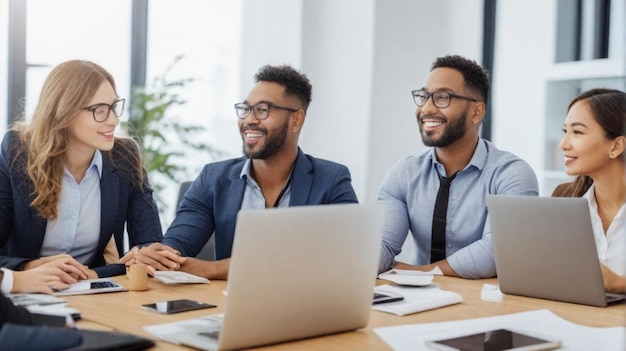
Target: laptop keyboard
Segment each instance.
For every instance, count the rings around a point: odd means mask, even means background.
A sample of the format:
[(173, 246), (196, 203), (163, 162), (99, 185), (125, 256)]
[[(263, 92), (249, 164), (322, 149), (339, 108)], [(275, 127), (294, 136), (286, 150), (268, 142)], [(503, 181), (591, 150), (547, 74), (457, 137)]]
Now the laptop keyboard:
[(207, 331), (198, 333), (198, 335), (207, 337), (215, 339), (219, 339), (220, 329), (216, 329), (216, 330)]
[(119, 286), (119, 285), (113, 282), (109, 281), (102, 281), (100, 282), (91, 282), (91, 289), (111, 288), (114, 288)]
[(206, 320), (212, 322), (212, 324), (209, 328), (198, 333), (198, 335), (211, 338), (217, 340), (219, 339), (219, 336), (223, 322), (224, 314), (218, 314), (216, 315), (212, 315), (205, 317)]
[(626, 299), (626, 295), (622, 294), (608, 293), (604, 294), (606, 295), (607, 304), (609, 304), (625, 300)]

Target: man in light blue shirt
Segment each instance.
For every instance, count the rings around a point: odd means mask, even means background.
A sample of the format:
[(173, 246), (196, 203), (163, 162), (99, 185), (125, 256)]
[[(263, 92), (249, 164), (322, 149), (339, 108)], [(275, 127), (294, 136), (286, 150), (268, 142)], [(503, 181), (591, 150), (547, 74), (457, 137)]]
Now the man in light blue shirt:
[[(483, 278), (496, 276), (486, 202), (486, 194), (538, 195), (538, 186), (535, 174), (527, 163), (509, 152), (499, 150), (490, 142), (479, 137), (480, 125), (484, 117), (489, 90), (489, 80), (487, 71), (475, 62), (459, 56), (445, 56), (436, 60), (423, 87), (411, 93), (417, 106), (416, 115), (419, 129), (424, 145), (433, 147), (421, 155), (406, 157), (393, 166), (385, 177), (378, 193), (378, 201), (385, 204), (386, 212), (379, 268), (380, 273), (391, 268), (429, 270), (439, 267), (445, 275), (467, 278)], [(410, 264), (395, 261), (395, 256), (400, 253), (409, 231), (415, 240), (416, 260)], [(438, 196), (440, 183), (449, 182), (449, 195)]]

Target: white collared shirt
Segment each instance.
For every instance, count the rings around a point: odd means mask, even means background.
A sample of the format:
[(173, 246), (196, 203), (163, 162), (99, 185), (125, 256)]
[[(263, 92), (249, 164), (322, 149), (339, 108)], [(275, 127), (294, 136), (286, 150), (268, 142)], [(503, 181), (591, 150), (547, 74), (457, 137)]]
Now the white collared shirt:
[(13, 288), (13, 271), (9, 269), (2, 267), (0, 270), (2, 270), (3, 274), (2, 280), (0, 283), (0, 291), (2, 291), (2, 293), (6, 295), (11, 293)]
[(61, 197), (58, 207), (58, 215), (56, 219), (48, 221), (41, 251), (42, 257), (65, 253), (69, 254), (82, 264), (87, 264), (95, 255), (100, 235), (101, 211), (100, 179), (102, 175), (102, 154), (97, 149), (92, 161), (80, 183), (77, 182), (65, 166), (62, 182)]
[[(245, 162), (239, 177), (246, 181), (246, 185), (242, 202), (241, 209), (266, 209), (265, 203), (266, 201), (258, 184), (251, 175), (250, 171), (252, 163), (252, 159), (247, 159)], [(283, 196), (279, 200), (278, 207), (287, 207), (289, 206), (291, 191), (291, 184), (289, 182), (284, 190)]]
[(598, 208), (595, 196), (595, 187), (593, 184), (588, 191), (582, 196), (588, 200), (592, 225), (598, 254), (600, 261), (615, 273), (622, 276), (626, 276), (626, 203), (624, 203), (613, 219), (606, 233), (604, 231), (601, 219), (598, 213)]

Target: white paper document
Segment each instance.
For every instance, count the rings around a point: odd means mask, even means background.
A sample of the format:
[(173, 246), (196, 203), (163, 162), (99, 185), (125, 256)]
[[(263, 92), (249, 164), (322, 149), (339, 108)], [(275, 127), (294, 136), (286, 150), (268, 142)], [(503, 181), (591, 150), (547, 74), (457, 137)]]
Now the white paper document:
[(63, 303), (67, 303), (67, 301), (59, 297), (54, 296), (45, 294), (25, 293), (18, 294), (10, 294), (6, 296), (12, 301), (14, 305), (20, 306), (39, 305), (47, 305)]
[(401, 316), (433, 309), (462, 302), (462, 296), (454, 292), (442, 290), (436, 285), (425, 287), (403, 287), (388, 285), (381, 285), (374, 288), (374, 291), (382, 293), (388, 292), (402, 295), (404, 299), (403, 301), (384, 303), (372, 305), (372, 309), (384, 312), (392, 313)]
[(491, 317), (461, 320), (446, 322), (418, 324), (389, 327), (374, 328), (374, 332), (394, 350), (398, 351), (409, 350), (428, 350), (425, 341), (456, 337), (496, 329), (509, 328), (548, 336), (562, 341), (562, 347), (558, 350), (588, 350), (603, 351), (624, 350), (626, 346), (626, 327), (596, 328), (579, 325), (565, 320), (546, 309), (538, 310)]
[(48, 315), (59, 316), (63, 316), (80, 315), (80, 311), (76, 309), (68, 307), (66, 302), (62, 304), (42, 305), (30, 305), (26, 307), (31, 313), (43, 314)]
[(388, 280), (400, 285), (415, 286), (425, 286), (431, 284), (435, 274), (436, 275), (443, 275), (442, 271), (437, 267), (431, 271), (425, 272), (426, 271), (410, 270), (393, 269), (379, 274), (378, 278)]
[(180, 271), (155, 271), (154, 277), (160, 281), (167, 284), (186, 284), (205, 283), (209, 283), (209, 280), (205, 278)]

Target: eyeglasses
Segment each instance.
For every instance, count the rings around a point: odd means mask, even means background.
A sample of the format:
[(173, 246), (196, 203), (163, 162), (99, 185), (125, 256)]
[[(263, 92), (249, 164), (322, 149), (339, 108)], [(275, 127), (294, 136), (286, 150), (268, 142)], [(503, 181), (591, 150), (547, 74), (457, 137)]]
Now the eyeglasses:
[(125, 103), (125, 99), (118, 99), (111, 104), (100, 103), (89, 106), (82, 109), (92, 112), (95, 121), (101, 123), (107, 120), (109, 115), (112, 110), (117, 117), (121, 117), (123, 113)]
[(428, 99), (432, 97), (432, 101), (435, 107), (440, 108), (447, 108), (450, 104), (452, 98), (456, 98), (474, 102), (479, 101), (473, 98), (459, 95), (443, 91), (437, 91), (430, 93), (427, 92), (422, 89), (417, 90), (413, 90), (412, 94), (414, 101), (418, 107), (422, 107), (427, 103)]
[(269, 102), (260, 102), (254, 105), (250, 105), (245, 103), (238, 103), (234, 105), (237, 116), (240, 119), (245, 119), (250, 113), (252, 111), (256, 119), (261, 120), (267, 119), (270, 113), (270, 108), (278, 109), (287, 110), (285, 111), (296, 112), (300, 110), (277, 105)]

